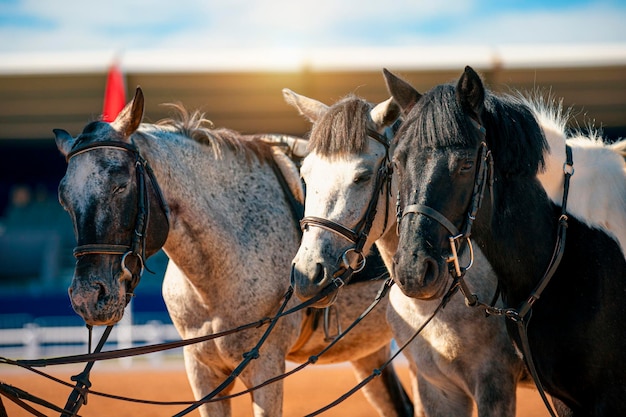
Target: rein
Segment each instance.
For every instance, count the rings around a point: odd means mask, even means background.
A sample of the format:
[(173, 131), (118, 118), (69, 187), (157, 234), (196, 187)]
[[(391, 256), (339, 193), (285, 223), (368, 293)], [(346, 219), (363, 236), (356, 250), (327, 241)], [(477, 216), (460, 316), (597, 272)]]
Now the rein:
[[(184, 402), (194, 404), (198, 403), (177, 416), (185, 415), (206, 402), (217, 401), (231, 397), (212, 399), (224, 389), (240, 374), (250, 361), (259, 357), (259, 350), (273, 328), (278, 319), (308, 307), (334, 292), (339, 288), (332, 282), (317, 295), (312, 298), (285, 311), (286, 306), (293, 292), (291, 286), (286, 293), (283, 303), (276, 315), (268, 317), (221, 332), (178, 341), (101, 352), (113, 326), (107, 326), (96, 348), (93, 353), (73, 355), (46, 359), (16, 360), (0, 357), (0, 363), (18, 366), (32, 371), (66, 385), (67, 384), (33, 368), (59, 365), (81, 363), (87, 362), (85, 369), (79, 374), (70, 378), (76, 383), (62, 411), (61, 417), (76, 417), (81, 406), (87, 403), (87, 395), (90, 391), (91, 383), (89, 379), (89, 374), (96, 361), (136, 356), (177, 348), (215, 339), (249, 329), (258, 328), (269, 323), (270, 325), (256, 346), (244, 355), (244, 359), (229, 377), (230, 381), (222, 383), (218, 388), (202, 399), (195, 402)], [(0, 393), (24, 408), (30, 407), (19, 398), (35, 401), (43, 405), (44, 401), (34, 396), (23, 393), (18, 395), (13, 387), (0, 384)], [(367, 315), (372, 306), (359, 318), (318, 355), (319, 356), (326, 351)], [(243, 394), (283, 378), (277, 378), (241, 394)], [(311, 356), (310, 361), (314, 364), (317, 359)], [(55, 410), (59, 407), (53, 406)]]
[[(380, 376), (385, 368), (391, 364), (393, 360), (403, 352), (442, 309), (446, 306), (450, 299), (456, 292), (459, 288), (458, 281), (454, 281), (444, 296), (443, 296), (441, 301), (432, 313), (411, 336), (408, 340), (406, 340), (391, 357), (378, 368), (374, 369), (370, 375), (360, 382), (350, 390), (334, 401), (322, 408), (312, 413), (306, 415), (305, 417), (311, 417), (316, 416), (336, 406), (348, 398), (376, 377)], [(393, 285), (393, 281), (390, 277), (389, 282), (390, 282), (389, 286)]]
[(286, 307), (288, 302), (293, 294), (293, 288), (290, 287), (285, 296), (283, 302), (278, 311), (278, 314), (270, 321), (269, 325), (253, 349), (243, 354), (243, 360), (239, 364), (221, 384), (201, 399), (180, 412), (174, 415), (174, 417), (178, 417), (183, 416), (200, 407), (204, 402), (213, 398), (229, 386), (236, 379), (252, 360), (259, 358), (260, 355), (259, 350), (271, 333)]
[[(331, 220), (314, 216), (306, 216), (299, 222), (303, 232), (311, 226), (319, 227), (339, 235), (355, 245), (345, 250), (341, 257), (340, 265), (333, 275), (333, 281), (340, 287), (346, 285), (354, 273), (358, 273), (365, 267), (366, 257), (362, 252), (374, 220), (380, 195), (384, 193), (386, 198), (385, 213), (385, 224), (383, 230), (386, 230), (388, 219), (388, 209), (393, 169), (390, 161), (389, 150), (390, 144), (388, 138), (371, 129), (368, 129), (368, 136), (383, 145), (385, 149), (385, 154), (378, 169), (373, 195), (362, 218), (353, 229)], [(357, 259), (355, 267), (348, 257), (350, 253), (356, 254)]]
[[(27, 410), (32, 408), (20, 399), (26, 399), (63, 413), (61, 417), (76, 417), (78, 410), (86, 401), (88, 393), (120, 400), (157, 405), (190, 405), (190, 407), (175, 416), (184, 415), (206, 403), (225, 400), (246, 394), (287, 377), (314, 363), (337, 343), (350, 331), (367, 316), (387, 293), (389, 288), (394, 284), (390, 278), (384, 282), (375, 299), (365, 311), (345, 330), (341, 332), (323, 349), (316, 355), (312, 355), (307, 361), (290, 371), (270, 379), (258, 385), (237, 393), (220, 397), (214, 397), (225, 389), (243, 370), (250, 361), (259, 357), (259, 350), (271, 331), (278, 319), (308, 307), (339, 289), (332, 282), (321, 290), (318, 295), (285, 311), (285, 307), (293, 292), (291, 286), (286, 293), (283, 303), (276, 315), (268, 317), (222, 332), (178, 341), (100, 352), (113, 326), (108, 326), (99, 343), (93, 353), (44, 359), (24, 360), (16, 360), (0, 357), (0, 363), (19, 366), (69, 387), (69, 384), (34, 368), (48, 366), (89, 362), (83, 372), (71, 378), (77, 383), (64, 409), (62, 409), (14, 387), (0, 383), (0, 393)], [(162, 351), (199, 343), (239, 332), (248, 329), (259, 327), (271, 323), (256, 346), (244, 355), (244, 359), (222, 384), (212, 392), (200, 400), (171, 402), (140, 400), (127, 397), (115, 396), (90, 390), (91, 384), (88, 379), (88, 375), (95, 361), (123, 358)]]
[(543, 276), (528, 297), (517, 309), (507, 308), (502, 309), (480, 302), (474, 293), (469, 297), (474, 300), (476, 305), (480, 305), (488, 314), (505, 317), (516, 323), (521, 343), (521, 349), (532, 377), (544, 403), (552, 417), (557, 417), (548, 400), (533, 360), (527, 333), (530, 320), (532, 316), (532, 307), (539, 298), (551, 280), (559, 265), (565, 250), (566, 234), (568, 225), (567, 202), (571, 177), (574, 173), (572, 152), (570, 146), (566, 144), (566, 161), (563, 165), (564, 181), (561, 210), (561, 214), (558, 220), (557, 235), (554, 251)]
[[(90, 390), (90, 384), (81, 389), (81, 398), (86, 399), (87, 393), (117, 400), (152, 405), (189, 405), (190, 407), (175, 416), (182, 416), (204, 404), (231, 399), (247, 394), (288, 377), (317, 362), (319, 358), (327, 352), (364, 319), (379, 303), (387, 294), (394, 281), (389, 277), (381, 287), (372, 303), (343, 331), (317, 354), (309, 357), (307, 361), (288, 371), (237, 393), (215, 397), (223, 388), (212, 393), (199, 400), (183, 401), (165, 401), (145, 400), (104, 393)], [(56, 358), (36, 360), (11, 360), (0, 357), (0, 362), (19, 366), (68, 387), (68, 383), (34, 368), (46, 366), (82, 362), (89, 356), (95, 360), (101, 360), (133, 356), (146, 353), (150, 353), (182, 346), (222, 336), (252, 327), (257, 327), (306, 307), (312, 303), (318, 301), (318, 296), (310, 301), (300, 304), (287, 311), (283, 311), (270, 318), (266, 318), (230, 331), (177, 342), (172, 342), (135, 348), (130, 348), (87, 355), (76, 355)], [(421, 332), (448, 302), (458, 289), (458, 282), (454, 282), (433, 312), (408, 340), (406, 340), (390, 358), (378, 368), (374, 369), (371, 374), (347, 392), (329, 404), (306, 416), (309, 417), (316, 416), (340, 404), (376, 377), (381, 375), (383, 370), (390, 365)], [(28, 405), (23, 400), (31, 401), (55, 411), (63, 412), (62, 416), (77, 416), (76, 411), (67, 415), (67, 407), (63, 409), (16, 387), (0, 383), (0, 393), (23, 408), (35, 415), (45, 416)], [(258, 345), (249, 352), (244, 355), (244, 360), (239, 366), (239, 372), (245, 367), (244, 362), (258, 358)], [(336, 289), (330, 288), (332, 284), (323, 289), (320, 299)], [(233, 380), (222, 382), (222, 387)], [(286, 299), (281, 309), (286, 305)], [(291, 288), (286, 295), (292, 292)]]

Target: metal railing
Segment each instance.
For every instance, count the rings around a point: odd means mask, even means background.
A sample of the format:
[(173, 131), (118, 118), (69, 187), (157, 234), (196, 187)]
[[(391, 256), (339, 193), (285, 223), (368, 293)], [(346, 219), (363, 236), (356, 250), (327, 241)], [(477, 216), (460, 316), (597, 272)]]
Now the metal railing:
[[(88, 353), (89, 335), (85, 326), (42, 326), (35, 323), (28, 323), (19, 328), (0, 329), (0, 356), (13, 359), (34, 359)], [(171, 341), (180, 340), (180, 336), (172, 324), (165, 324), (155, 320), (139, 325), (131, 325), (127, 320), (122, 320), (112, 331), (104, 350), (125, 348)], [(150, 365), (158, 366), (168, 357), (182, 357), (182, 348), (170, 351), (152, 353), (144, 356)], [(92, 340), (97, 343), (105, 327), (97, 327), (93, 329)], [(123, 367), (130, 367), (135, 357), (117, 359)]]

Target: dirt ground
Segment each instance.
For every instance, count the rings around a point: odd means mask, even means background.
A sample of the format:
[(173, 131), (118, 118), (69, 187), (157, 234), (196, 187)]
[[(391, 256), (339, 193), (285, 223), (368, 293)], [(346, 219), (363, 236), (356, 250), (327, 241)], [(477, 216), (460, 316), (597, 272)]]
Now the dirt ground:
[[(193, 399), (181, 360), (174, 363), (166, 363), (156, 369), (147, 364), (133, 363), (128, 370), (115, 363), (97, 364), (91, 375), (92, 389), (101, 392), (143, 399), (166, 401), (183, 401)], [(349, 366), (345, 365), (329, 366), (311, 366), (285, 379), (284, 416), (289, 417), (300, 417), (324, 407), (355, 386), (356, 381)], [(113, 416), (118, 417), (153, 417), (170, 416), (184, 410), (186, 406), (158, 406), (124, 402), (90, 394), (86, 405), (81, 408), (80, 415), (87, 417)], [(22, 369), (8, 368), (5, 364), (0, 369), (0, 381), (20, 388), (59, 406), (64, 406), (71, 389)], [(344, 417), (348, 416), (373, 417), (378, 416), (361, 393), (358, 392), (339, 405), (321, 414), (325, 417)], [(535, 390), (519, 388), (517, 417), (541, 417), (549, 415)], [(80, 371), (80, 367), (75, 366), (69, 367), (65, 366), (39, 369), (65, 381), (70, 381), (70, 376)], [(249, 395), (234, 399), (233, 417), (250, 417), (251, 411)], [(19, 417), (32, 415), (5, 398), (1, 398), (9, 417)], [(404, 385), (408, 387), (408, 369), (401, 363), (395, 365)], [(34, 407), (48, 416), (60, 415), (39, 406)], [(234, 390), (239, 391), (243, 386), (237, 382)], [(199, 416), (199, 412), (195, 411), (188, 416)]]

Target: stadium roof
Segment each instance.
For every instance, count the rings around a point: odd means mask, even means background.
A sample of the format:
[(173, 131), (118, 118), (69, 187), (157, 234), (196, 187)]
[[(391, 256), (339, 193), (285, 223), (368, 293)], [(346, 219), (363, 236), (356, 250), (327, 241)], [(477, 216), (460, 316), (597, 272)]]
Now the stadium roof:
[(161, 50), (134, 51), (126, 53), (118, 51), (100, 52), (0, 53), (0, 74), (11, 74), (98, 73), (107, 71), (112, 61), (117, 59), (124, 71), (155, 73), (173, 72), (177, 73), (200, 72), (248, 72), (253, 71), (284, 72), (338, 70), (371, 70), (386, 67), (398, 70), (407, 69), (460, 69), (466, 65), (471, 65), (477, 68), (490, 68), (496, 66), (512, 68), (582, 67), (620, 65), (626, 64), (626, 44), (608, 44), (558, 45), (551, 44), (529, 45), (459, 47), (451, 46), (422, 47), (302, 49), (247, 49)]

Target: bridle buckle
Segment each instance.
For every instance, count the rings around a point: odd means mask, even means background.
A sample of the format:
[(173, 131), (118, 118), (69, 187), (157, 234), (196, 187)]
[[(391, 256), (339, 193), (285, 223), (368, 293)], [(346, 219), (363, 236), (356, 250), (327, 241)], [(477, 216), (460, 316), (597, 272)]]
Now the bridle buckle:
[[(449, 240), (451, 251), (451, 255), (446, 260), (447, 263), (452, 263), (456, 277), (460, 278), (473, 266), (474, 260), (474, 255), (473, 246), (470, 238), (463, 234), (459, 234), (455, 236), (449, 236)], [(457, 241), (463, 239), (467, 242), (470, 258), (468, 263), (466, 267), (461, 267), (460, 264), (457, 247)], [(460, 248), (461, 243), (459, 243)]]
[(130, 268), (126, 265), (126, 261), (129, 255), (132, 255), (136, 257), (139, 263), (140, 269), (139, 273), (137, 275), (141, 276), (143, 273), (145, 268), (144, 261), (141, 255), (133, 251), (129, 251), (125, 252), (122, 257), (120, 262), (122, 271), (124, 272), (123, 276), (128, 276), (132, 277), (135, 275)]
[[(348, 248), (342, 255), (342, 266), (347, 269), (352, 269), (353, 273), (357, 273), (363, 270), (366, 264), (366, 258), (362, 251), (358, 251), (354, 248)], [(354, 269), (347, 254), (353, 252), (357, 257), (356, 267)]]

